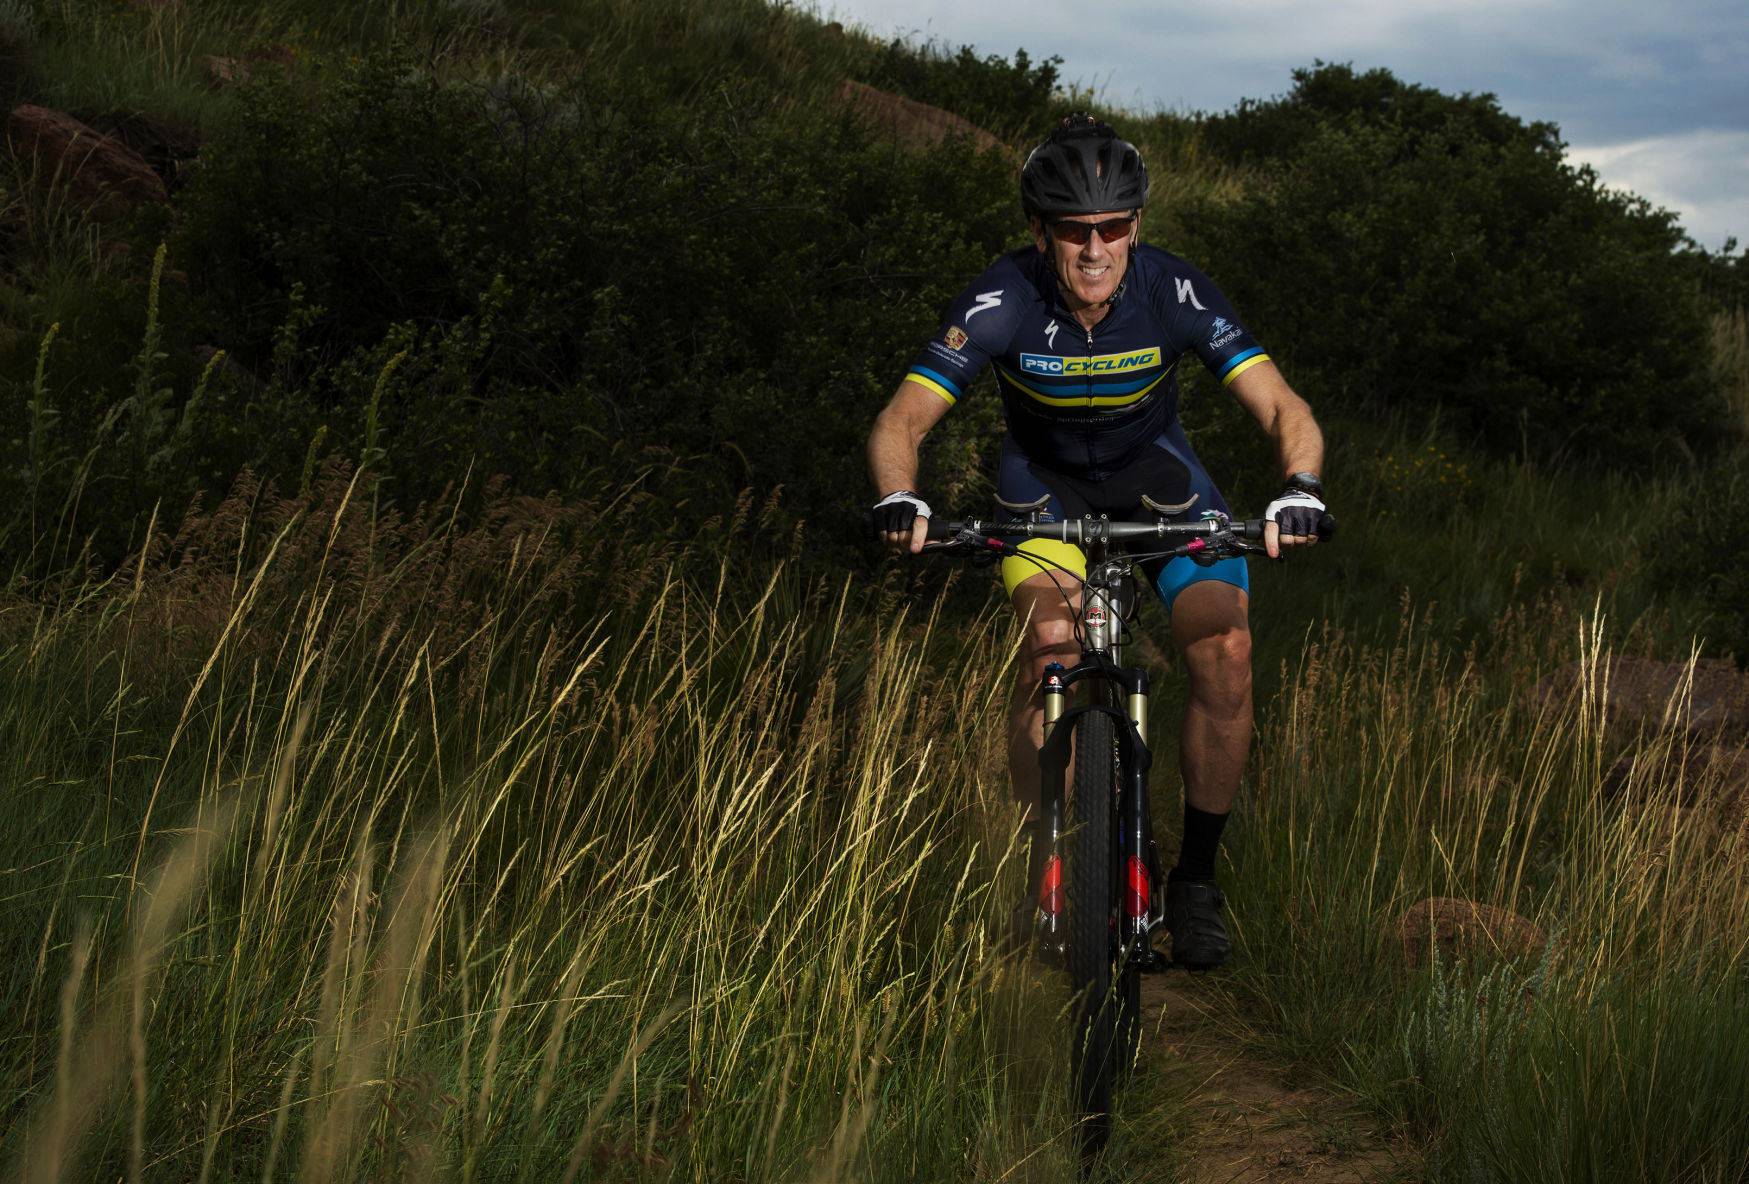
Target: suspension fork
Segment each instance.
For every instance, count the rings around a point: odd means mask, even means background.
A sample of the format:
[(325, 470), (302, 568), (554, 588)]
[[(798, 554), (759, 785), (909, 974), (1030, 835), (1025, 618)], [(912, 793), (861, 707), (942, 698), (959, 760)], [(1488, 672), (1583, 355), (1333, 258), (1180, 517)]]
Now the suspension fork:
[[(1048, 744), (1065, 710), (1065, 695), (1072, 684), (1092, 675), (1113, 699), (1120, 690), (1124, 696), (1123, 711), (1133, 730), (1119, 741), (1123, 759), (1123, 781), (1113, 815), (1118, 883), (1113, 884), (1115, 911), (1114, 953), (1147, 953), (1151, 880), (1151, 818), (1147, 781), (1151, 758), (1147, 745), (1149, 677), (1144, 669), (1119, 668), (1098, 654), (1087, 654), (1079, 665), (1067, 670), (1055, 662), (1045, 668), (1042, 683), (1045, 745), (1041, 747), (1041, 786), (1049, 847), (1040, 884), (1037, 929), (1045, 950), (1060, 951), (1062, 939), (1061, 837), (1065, 826), (1065, 788), (1066, 746)], [(1059, 748), (1058, 760), (1044, 760), (1048, 748)]]
[(1135, 731), (1137, 753), (1124, 767), (1124, 790), (1118, 813), (1120, 834), (1119, 860), (1122, 908), (1118, 920), (1118, 945), (1123, 956), (1136, 955), (1145, 957), (1151, 948), (1148, 940), (1151, 886), (1149, 858), (1152, 837), (1148, 785), (1149, 751), (1147, 747), (1149, 678), (1145, 669), (1121, 670), (1126, 712)]
[[(1041, 949), (1048, 957), (1060, 959), (1064, 952), (1065, 932), (1062, 917), (1064, 902), (1062, 886), (1062, 836), (1065, 825), (1065, 781), (1062, 769), (1046, 767), (1041, 744), (1041, 792), (1048, 849), (1038, 890), (1038, 908), (1035, 925)], [(1043, 697), (1043, 740), (1048, 741), (1065, 708), (1065, 696), (1069, 684), (1065, 670), (1060, 664), (1052, 663), (1045, 668), (1041, 682)]]

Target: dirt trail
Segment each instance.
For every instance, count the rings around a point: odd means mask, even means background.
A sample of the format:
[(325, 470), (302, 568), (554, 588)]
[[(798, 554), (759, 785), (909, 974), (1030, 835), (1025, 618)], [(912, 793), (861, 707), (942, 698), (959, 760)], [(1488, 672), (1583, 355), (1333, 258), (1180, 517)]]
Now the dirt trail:
[(1414, 1155), (1387, 1138), (1344, 1096), (1326, 1089), (1287, 1086), (1280, 1070), (1247, 1055), (1217, 1017), (1218, 980), (1173, 972), (1144, 978), (1142, 997), (1150, 1071), (1166, 1074), (1198, 1104), (1195, 1132), (1180, 1149), (1191, 1161), (1184, 1184), (1254, 1184), (1289, 1181), (1317, 1184), (1364, 1184), (1413, 1177)]

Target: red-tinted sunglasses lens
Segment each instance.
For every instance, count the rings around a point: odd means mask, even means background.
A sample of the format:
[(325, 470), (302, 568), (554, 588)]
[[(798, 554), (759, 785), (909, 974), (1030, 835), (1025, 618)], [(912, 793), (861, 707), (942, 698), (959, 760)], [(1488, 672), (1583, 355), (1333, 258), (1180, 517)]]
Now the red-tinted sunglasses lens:
[(1088, 243), (1091, 232), (1097, 232), (1103, 242), (1110, 244), (1118, 241), (1128, 234), (1134, 221), (1134, 217), (1123, 217), (1096, 223), (1067, 220), (1051, 223), (1052, 232), (1059, 241), (1072, 245), (1080, 246)]

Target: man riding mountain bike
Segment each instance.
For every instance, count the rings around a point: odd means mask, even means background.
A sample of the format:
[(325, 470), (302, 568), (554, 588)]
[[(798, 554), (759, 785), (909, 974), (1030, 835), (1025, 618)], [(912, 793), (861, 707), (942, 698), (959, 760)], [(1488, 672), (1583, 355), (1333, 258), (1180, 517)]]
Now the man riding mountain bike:
[[(1274, 443), (1286, 487), (1266, 510), (1266, 551), (1316, 542), (1324, 443), (1310, 409), (1291, 389), (1209, 279), (1182, 259), (1137, 240), (1150, 183), (1140, 153), (1102, 120), (1075, 113), (1030, 154), (1021, 173), (1021, 196), (1034, 244), (1001, 257), (960, 295), (874, 425), (868, 443), (869, 472), (879, 494), (874, 526), (888, 547), (920, 551), (931, 510), (916, 491), (920, 443), (988, 365), (994, 366), (1007, 426), (999, 464), (997, 495), (1006, 508), (1052, 521), (1104, 513), (1115, 520), (1153, 521), (1155, 505), (1183, 506), (1191, 516), (1228, 512), (1224, 499), (1196, 457), (1177, 418), (1176, 364), (1192, 352), (1257, 420)], [(1223, 965), (1231, 953), (1215, 879), (1217, 847), (1245, 766), (1252, 725), (1248, 581), (1242, 557), (1201, 565), (1190, 557), (1143, 565), (1171, 619), (1171, 634), (1188, 670), (1190, 696), (1180, 733), (1185, 822), (1179, 859), (1166, 878), (1165, 909), (1174, 963), (1198, 969)], [(1030, 841), (1028, 888), (1037, 889), (1047, 843), (1040, 838), (1041, 678), (1048, 664), (1074, 664), (1080, 591), (1071, 579), (1060, 589), (1052, 571), (1086, 572), (1083, 552), (1058, 540), (1028, 540), (1002, 562), (1003, 583), (1026, 630), (1009, 715), (1009, 764), (1015, 795), (1025, 810)]]

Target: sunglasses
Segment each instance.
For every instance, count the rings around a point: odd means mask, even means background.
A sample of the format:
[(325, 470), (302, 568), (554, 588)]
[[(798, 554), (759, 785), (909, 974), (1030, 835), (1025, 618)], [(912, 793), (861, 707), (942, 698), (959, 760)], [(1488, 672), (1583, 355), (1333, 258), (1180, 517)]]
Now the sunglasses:
[(1061, 242), (1077, 246), (1086, 245), (1092, 233), (1096, 232), (1104, 243), (1115, 243), (1127, 235), (1135, 221), (1134, 214), (1096, 223), (1068, 220), (1056, 221), (1048, 224), (1053, 235)]

